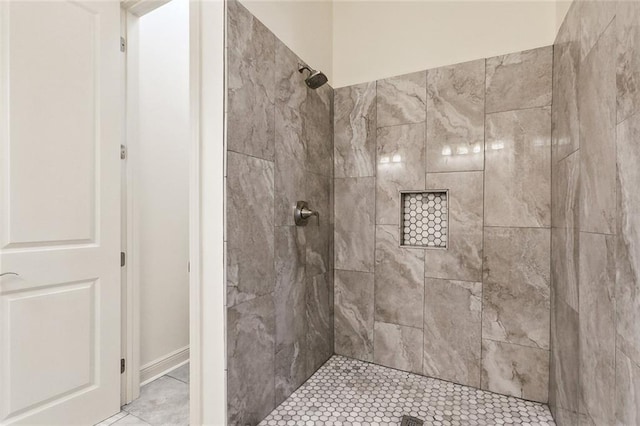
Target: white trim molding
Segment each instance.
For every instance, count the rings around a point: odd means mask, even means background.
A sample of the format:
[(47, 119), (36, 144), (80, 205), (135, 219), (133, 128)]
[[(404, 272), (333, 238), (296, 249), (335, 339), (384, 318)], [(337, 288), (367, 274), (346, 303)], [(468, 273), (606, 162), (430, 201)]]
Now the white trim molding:
[(148, 383), (189, 362), (189, 346), (177, 350), (142, 366), (140, 370), (140, 386), (143, 386)]
[(138, 17), (140, 17), (150, 12), (167, 3), (172, 0), (122, 0), (121, 3), (122, 8), (129, 11), (129, 12)]
[(224, 248), (224, 186), (225, 152), (224, 116), (225, 92), (225, 2), (221, 0), (191, 0), (191, 69), (192, 153), (192, 180), (200, 184), (189, 186), (199, 190), (191, 193), (191, 253), (199, 255), (191, 258), (191, 302), (190, 306), (191, 324), (190, 330), (191, 364), (191, 395), (198, 395), (191, 399), (191, 425), (226, 425), (226, 410), (225, 275)]

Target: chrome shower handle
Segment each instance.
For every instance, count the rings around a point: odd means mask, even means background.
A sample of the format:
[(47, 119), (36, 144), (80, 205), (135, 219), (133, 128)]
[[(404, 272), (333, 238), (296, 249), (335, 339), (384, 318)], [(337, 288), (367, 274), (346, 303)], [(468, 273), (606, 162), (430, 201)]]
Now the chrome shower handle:
[(319, 213), (316, 211), (311, 210), (307, 208), (303, 208), (300, 212), (300, 215), (302, 219), (307, 219), (313, 216), (319, 217)]
[(296, 225), (301, 226), (306, 226), (308, 221), (310, 217), (315, 216), (317, 219), (318, 226), (319, 224), (319, 212), (309, 209), (307, 201), (298, 201), (294, 213), (294, 220)]
[(3, 273), (0, 273), (0, 277), (6, 276), (9, 275), (19, 276), (19, 274), (14, 272), (7, 272)]

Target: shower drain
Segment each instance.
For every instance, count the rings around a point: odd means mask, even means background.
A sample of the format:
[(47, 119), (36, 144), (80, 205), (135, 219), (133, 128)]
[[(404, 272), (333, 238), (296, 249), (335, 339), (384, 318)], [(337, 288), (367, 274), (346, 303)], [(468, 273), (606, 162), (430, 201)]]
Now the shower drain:
[(417, 418), (410, 416), (404, 415), (401, 422), (401, 426), (422, 426), (424, 422), (421, 420)]

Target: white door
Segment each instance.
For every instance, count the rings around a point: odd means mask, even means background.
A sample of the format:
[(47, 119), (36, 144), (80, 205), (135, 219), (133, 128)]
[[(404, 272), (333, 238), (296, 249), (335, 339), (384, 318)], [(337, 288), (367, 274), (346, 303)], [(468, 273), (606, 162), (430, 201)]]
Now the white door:
[(119, 263), (120, 225), (120, 68), (119, 29), (120, 9), (118, 1), (86, 2), (59, 0), (38, 2), (28, 1), (0, 2), (0, 272), (6, 274), (0, 278), (0, 424), (90, 425), (119, 411), (120, 369), (120, 267)]

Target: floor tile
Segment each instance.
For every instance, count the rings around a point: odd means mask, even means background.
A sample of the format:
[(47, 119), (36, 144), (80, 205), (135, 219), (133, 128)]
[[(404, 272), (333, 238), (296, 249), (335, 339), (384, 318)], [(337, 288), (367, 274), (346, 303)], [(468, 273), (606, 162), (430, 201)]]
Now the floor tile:
[(260, 426), (309, 425), (368, 424), (372, 426), (399, 425), (403, 414), (423, 419), (425, 425), (452, 425), (478, 426), (502, 424), (514, 424), (544, 426), (556, 425), (546, 405), (476, 389), (335, 355), (301, 387), (262, 421)]
[(170, 377), (164, 376), (142, 387), (140, 397), (130, 404), (124, 406), (123, 410), (133, 415), (154, 426), (167, 425), (189, 425), (189, 386), (185, 383)]
[(112, 425), (121, 419), (127, 416), (129, 414), (128, 413), (124, 411), (120, 411), (120, 412), (110, 417), (95, 425), (96, 426), (108, 426)]
[(177, 368), (166, 374), (168, 376), (181, 381), (185, 383), (189, 384), (190, 365), (191, 364), (187, 363)]
[(131, 414), (128, 415), (114, 423), (114, 426), (130, 425), (135, 426), (151, 426), (151, 425), (138, 417), (135, 416)]

